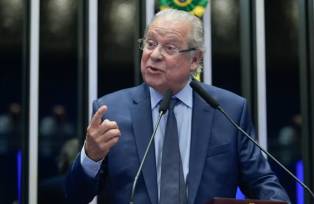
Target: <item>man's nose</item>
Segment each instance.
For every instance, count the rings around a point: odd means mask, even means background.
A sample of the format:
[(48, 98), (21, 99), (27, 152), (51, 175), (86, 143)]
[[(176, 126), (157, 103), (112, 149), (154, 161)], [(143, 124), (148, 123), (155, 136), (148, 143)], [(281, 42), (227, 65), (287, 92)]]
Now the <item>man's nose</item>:
[(158, 45), (153, 51), (152, 49), (151, 57), (154, 59), (161, 59), (163, 57), (162, 52), (162, 46)]

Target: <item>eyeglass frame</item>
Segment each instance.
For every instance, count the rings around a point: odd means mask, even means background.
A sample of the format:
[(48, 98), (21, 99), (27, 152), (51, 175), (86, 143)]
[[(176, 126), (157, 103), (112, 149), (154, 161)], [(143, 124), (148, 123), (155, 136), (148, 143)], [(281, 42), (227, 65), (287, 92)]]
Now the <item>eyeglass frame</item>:
[[(163, 51), (169, 56), (175, 56), (179, 54), (180, 53), (184, 53), (192, 51), (196, 51), (198, 49), (194, 47), (191, 48), (183, 49), (180, 50), (180, 49), (176, 47), (176, 51), (172, 54), (167, 53), (167, 51), (165, 51), (164, 46), (164, 45), (159, 43), (160, 42), (155, 41), (153, 41), (157, 43), (156, 46), (152, 49), (145, 48), (148, 50), (152, 51), (157, 48), (159, 44), (160, 44), (162, 49), (163, 50), (159, 52), (161, 53), (160, 54), (163, 55), (162, 53), (163, 53), (162, 51)], [(142, 39), (138, 39), (137, 41), (139, 44), (139, 49), (144, 51), (145, 47), (145, 43), (148, 41), (144, 38), (140, 38)]]

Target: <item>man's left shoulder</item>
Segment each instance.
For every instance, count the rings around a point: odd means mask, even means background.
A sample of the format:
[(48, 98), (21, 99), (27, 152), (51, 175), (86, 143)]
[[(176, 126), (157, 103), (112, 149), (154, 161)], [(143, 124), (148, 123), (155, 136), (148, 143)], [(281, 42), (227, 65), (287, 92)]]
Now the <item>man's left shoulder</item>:
[(246, 99), (243, 97), (235, 93), (225, 89), (211, 85), (206, 84), (202, 83), (203, 88), (213, 97), (221, 104), (226, 102), (229, 103), (231, 102), (235, 104), (241, 104), (246, 103)]

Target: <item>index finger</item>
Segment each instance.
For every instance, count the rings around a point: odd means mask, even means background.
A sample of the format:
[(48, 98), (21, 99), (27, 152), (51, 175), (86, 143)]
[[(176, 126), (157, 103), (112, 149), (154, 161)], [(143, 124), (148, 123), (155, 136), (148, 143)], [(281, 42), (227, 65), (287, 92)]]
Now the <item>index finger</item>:
[(99, 123), (100, 125), (102, 121), (102, 117), (105, 112), (107, 112), (107, 108), (108, 109), (106, 105), (104, 105), (100, 107), (96, 112), (92, 118), (90, 124), (90, 126), (95, 127), (99, 125)]

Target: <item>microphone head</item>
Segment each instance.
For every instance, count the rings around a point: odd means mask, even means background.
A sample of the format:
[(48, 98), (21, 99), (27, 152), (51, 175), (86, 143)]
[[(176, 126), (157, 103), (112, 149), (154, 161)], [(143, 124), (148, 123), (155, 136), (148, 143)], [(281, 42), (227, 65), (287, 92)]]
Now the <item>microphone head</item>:
[(220, 106), (217, 100), (216, 100), (205, 91), (205, 89), (201, 87), (200, 83), (195, 80), (192, 80), (190, 83), (190, 85), (194, 91), (200, 95), (204, 100), (214, 108), (216, 109)]
[(162, 113), (160, 112), (165, 113), (168, 109), (170, 104), (171, 98), (173, 94), (171, 90), (170, 89), (166, 91), (161, 102), (159, 109), (159, 113)]

